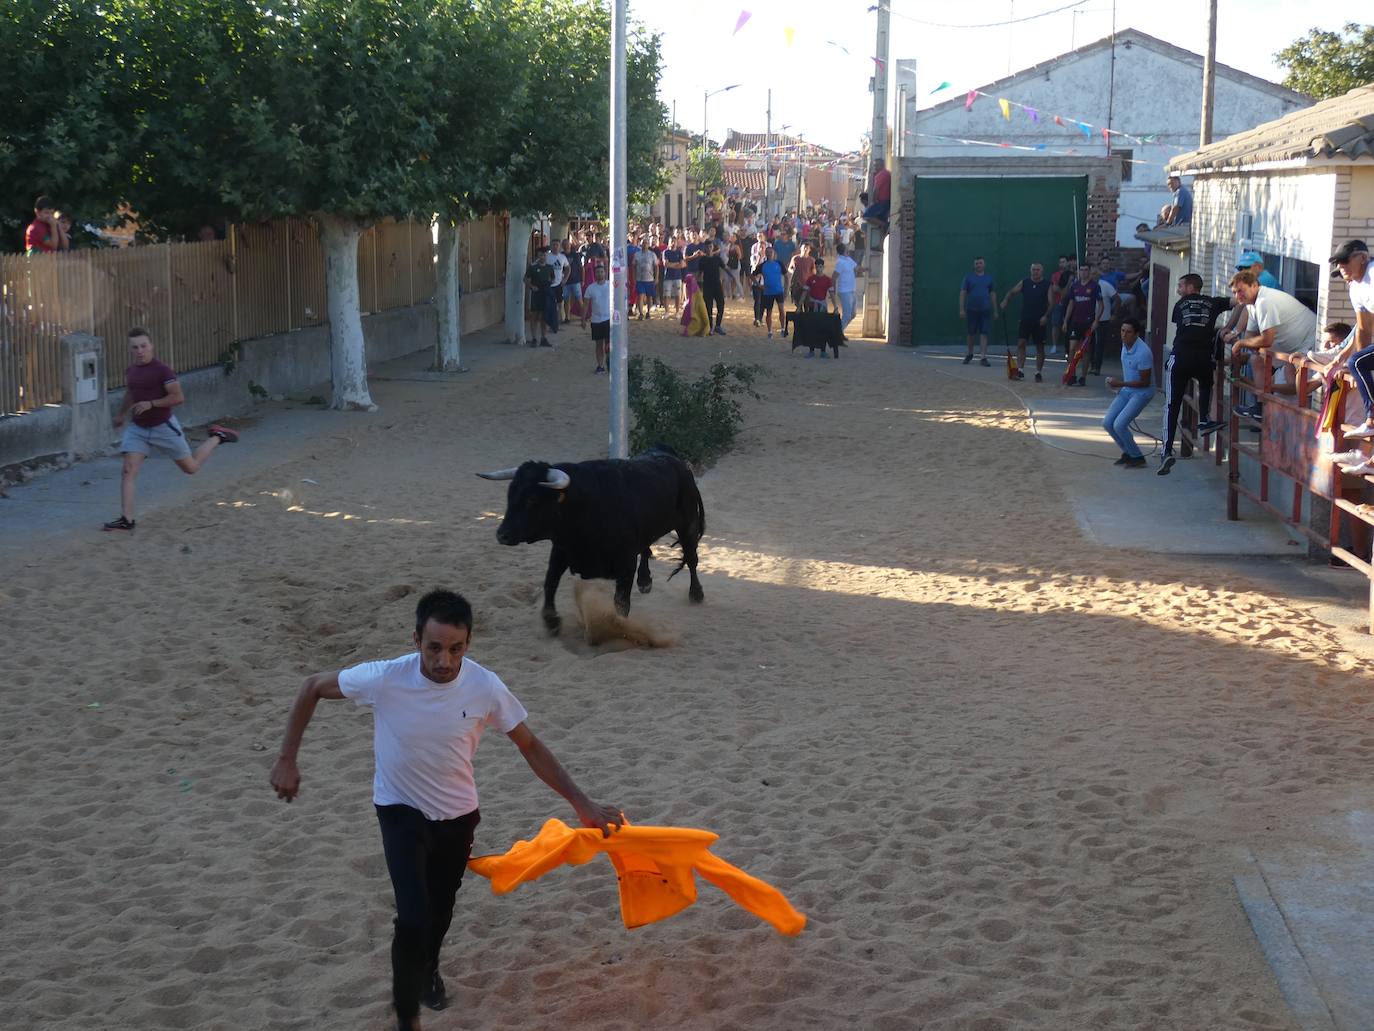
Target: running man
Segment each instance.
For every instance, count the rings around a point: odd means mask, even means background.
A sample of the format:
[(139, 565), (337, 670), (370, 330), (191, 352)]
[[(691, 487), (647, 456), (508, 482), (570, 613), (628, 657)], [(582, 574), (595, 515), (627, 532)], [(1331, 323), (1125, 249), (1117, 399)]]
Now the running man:
[(419, 1006), (439, 1011), (449, 1004), (438, 961), (480, 817), (472, 762), (483, 730), (489, 726), (510, 737), (536, 776), (569, 802), (583, 826), (599, 828), (606, 837), (625, 820), (619, 808), (592, 803), (526, 723), (527, 712), (497, 675), (467, 658), (473, 620), (471, 605), (459, 594), (437, 589), (419, 600), (413, 639), (416, 651), (393, 659), (363, 663), (340, 671), (310, 675), (297, 694), (270, 782), (278, 797), (289, 802), (299, 793), (301, 776), (296, 762), (302, 739), (319, 701), (348, 699), (373, 710), (375, 771), (372, 792), (397, 911), (391, 949), (393, 1002), (400, 1031), (420, 1031)]
[(1017, 351), (1017, 379), (1023, 379), (1028, 340), (1036, 346), (1036, 362), (1035, 383), (1043, 382), (1043, 371), (1046, 355), (1045, 351), (1046, 329), (1049, 318), (1049, 304), (1050, 282), (1043, 277), (1043, 264), (1035, 262), (1030, 265), (1029, 275), (1011, 288), (1001, 303), (1000, 310), (1004, 313), (1012, 297), (1019, 294), (1023, 297), (1018, 328)]
[(610, 332), (612, 301), (610, 285), (606, 278), (605, 263), (597, 263), (594, 271), (595, 281), (585, 288), (581, 323), (584, 329), (591, 321), (591, 335), (594, 345), (596, 364), (594, 372), (600, 374), (606, 372), (609, 365)]
[(1216, 358), (1216, 319), (1229, 308), (1229, 298), (1204, 296), (1201, 292), (1204, 283), (1200, 275), (1189, 273), (1181, 276), (1176, 291), (1179, 297), (1173, 309), (1172, 321), (1177, 327), (1172, 351), (1164, 365), (1163, 378), (1166, 394), (1164, 417), (1164, 443), (1158, 475), (1168, 475), (1176, 461), (1173, 448), (1181, 405), (1189, 381), (1196, 381), (1199, 389), (1199, 434), (1205, 435), (1215, 432), (1225, 424), (1209, 417)]
[(148, 331), (140, 326), (129, 330), (128, 341), (133, 363), (126, 370), (126, 390), (120, 410), (114, 420), (115, 429), (124, 427), (121, 443), (123, 458), (121, 486), (121, 516), (103, 525), (103, 530), (132, 532), (135, 528), (135, 500), (137, 479), (144, 460), (154, 451), (170, 456), (184, 473), (192, 475), (199, 471), (220, 444), (237, 442), (239, 434), (220, 425), (211, 425), (207, 432), (211, 435), (192, 452), (181, 426), (171, 409), (184, 403), (185, 398), (174, 370), (154, 357), (154, 348)]
[(968, 365), (973, 360), (975, 337), (981, 342), (981, 365), (989, 367), (988, 352), (988, 337), (991, 321), (997, 309), (997, 297), (992, 276), (986, 273), (985, 259), (981, 256), (974, 259), (973, 272), (965, 274), (959, 293), (959, 317), (966, 321), (967, 337), (967, 352), (962, 364)]

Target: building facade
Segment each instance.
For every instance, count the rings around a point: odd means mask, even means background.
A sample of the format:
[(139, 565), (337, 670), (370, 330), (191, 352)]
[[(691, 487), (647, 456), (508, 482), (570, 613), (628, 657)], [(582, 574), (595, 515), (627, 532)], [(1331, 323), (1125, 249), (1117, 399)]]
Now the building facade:
[[(905, 154), (918, 159), (959, 158), (984, 162), (989, 174), (1018, 175), (1021, 163), (1050, 155), (1111, 157), (1119, 164), (1120, 196), (1116, 241), (1130, 246), (1137, 223), (1154, 224), (1160, 208), (1169, 201), (1164, 168), (1179, 152), (1196, 147), (1201, 117), (1202, 57), (1132, 28), (980, 87), (970, 103), (966, 94), (908, 116), (905, 127)], [(1236, 134), (1310, 105), (1310, 98), (1253, 75), (1220, 64), (1216, 66), (1214, 139)], [(1102, 135), (1103, 127), (1134, 137)], [(1000, 101), (1008, 102), (1005, 116)]]

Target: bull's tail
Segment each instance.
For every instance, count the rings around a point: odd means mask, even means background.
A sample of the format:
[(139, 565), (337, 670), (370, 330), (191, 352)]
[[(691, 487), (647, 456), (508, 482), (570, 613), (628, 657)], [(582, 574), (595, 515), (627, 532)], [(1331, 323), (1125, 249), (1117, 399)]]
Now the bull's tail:
[[(704, 502), (693, 478), (691, 483), (695, 499), (696, 510), (695, 517), (695, 526), (690, 521), (686, 529), (686, 537), (692, 541), (693, 550), (704, 534), (705, 524)], [(680, 531), (672, 546), (681, 549), (681, 556), (677, 564), (666, 579), (670, 580), (687, 565), (687, 549), (684, 543), (684, 533)]]

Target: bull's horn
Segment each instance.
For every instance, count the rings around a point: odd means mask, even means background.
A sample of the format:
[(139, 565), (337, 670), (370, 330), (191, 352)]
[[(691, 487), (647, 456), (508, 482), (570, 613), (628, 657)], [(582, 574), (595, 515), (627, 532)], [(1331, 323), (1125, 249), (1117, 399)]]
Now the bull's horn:
[(570, 477), (568, 473), (562, 470), (555, 468), (550, 468), (547, 473), (545, 480), (541, 482), (541, 486), (554, 490), (565, 490), (570, 484)]
[(476, 474), (480, 477), (489, 480), (501, 481), (514, 479), (519, 468), (513, 467), (487, 472), (480, 472)]

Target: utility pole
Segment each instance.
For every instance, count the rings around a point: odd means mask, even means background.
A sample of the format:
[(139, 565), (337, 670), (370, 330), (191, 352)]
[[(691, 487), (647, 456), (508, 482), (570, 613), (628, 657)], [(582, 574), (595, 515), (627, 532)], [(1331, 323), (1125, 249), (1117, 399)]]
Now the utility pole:
[(609, 458), (628, 458), (628, 339), (626, 275), (627, 204), (626, 99), (626, 0), (613, 0), (613, 18), (611, 40), (610, 120), (609, 131), (610, 175), (609, 222), (612, 283), (611, 300), (610, 354), (608, 360), (610, 388)]
[(1215, 96), (1215, 73), (1218, 5), (1217, 0), (1210, 0), (1208, 19), (1208, 47), (1204, 60), (1203, 71), (1200, 146), (1205, 146), (1211, 143), (1213, 138), (1213, 119)]
[(765, 180), (764, 203), (762, 215), (766, 218), (771, 216), (771, 165), (770, 161), (771, 143), (771, 87), (767, 92), (766, 131), (766, 139), (764, 161)]
[[(887, 159), (886, 126), (889, 57), (890, 0), (878, 0), (874, 75), (873, 80), (873, 114), (870, 138), (870, 165), (884, 165)], [(865, 279), (862, 332), (865, 337), (887, 337), (883, 316), (883, 287), (884, 249), (893, 245), (891, 238), (884, 245), (882, 228), (866, 224), (861, 228), (867, 235), (868, 245), (865, 249)], [(876, 198), (870, 196), (870, 203), (876, 202)]]

